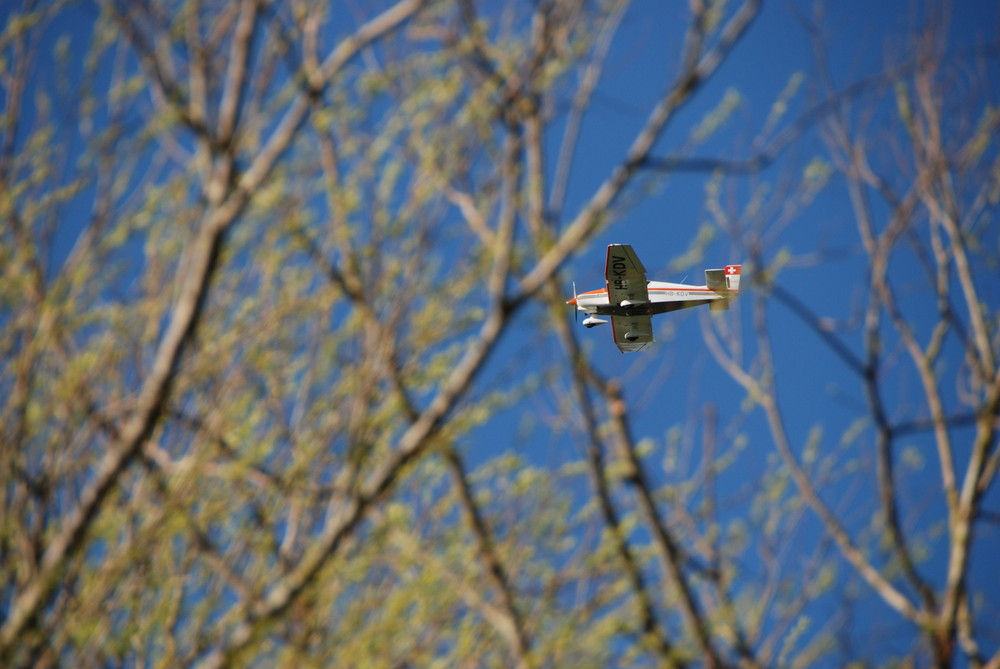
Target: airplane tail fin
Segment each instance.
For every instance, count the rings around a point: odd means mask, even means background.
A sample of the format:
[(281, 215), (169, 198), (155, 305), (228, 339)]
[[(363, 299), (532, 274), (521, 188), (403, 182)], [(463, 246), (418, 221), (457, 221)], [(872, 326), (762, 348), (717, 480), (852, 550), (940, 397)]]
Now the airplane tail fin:
[(705, 270), (706, 280), (706, 284), (709, 289), (720, 292), (727, 291), (739, 292), (740, 286), (741, 265), (728, 265), (722, 269), (711, 269)]
[(724, 268), (728, 290), (740, 291), (740, 287), (741, 265), (729, 265)]

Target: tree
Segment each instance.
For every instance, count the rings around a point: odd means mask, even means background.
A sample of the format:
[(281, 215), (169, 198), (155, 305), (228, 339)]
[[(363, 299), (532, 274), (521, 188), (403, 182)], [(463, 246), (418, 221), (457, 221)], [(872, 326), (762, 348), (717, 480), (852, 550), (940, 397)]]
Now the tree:
[[(0, 656), (6, 666), (95, 665), (299, 666), (796, 665), (858, 657), (836, 623), (876, 599), (913, 626), (906, 654), (947, 666), (957, 658), (1000, 664), (973, 563), (983, 525), (996, 524), (986, 505), (997, 466), (996, 314), (980, 278), (995, 265), (996, 116), (985, 75), (945, 117), (937, 87), (970, 59), (926, 46), (914, 60), (843, 92), (829, 84), (796, 120), (776, 110), (744, 163), (703, 157), (697, 152), (736, 112), (732, 96), (706, 112), (688, 109), (706, 93), (761, 11), (758, 3), (690, 2), (673, 52), (675, 64), (650, 95), (636, 94), (641, 119), (591, 184), (578, 165), (603, 72), (630, 3), (563, 0), (540, 3), (406, 0), (352, 6), (309, 2), (29, 3), (8, 18), (2, 39), (4, 116), (0, 157), (3, 519), (0, 529)], [(676, 266), (699, 264), (706, 247), (727, 244), (753, 261), (756, 286), (742, 308), (754, 318), (753, 336), (740, 337), (740, 317), (702, 322), (734, 400), (696, 393), (691, 420), (661, 436), (642, 433), (642, 403), (619, 373), (608, 373), (566, 319), (562, 267), (669, 176), (701, 174), (713, 223)], [(779, 230), (831, 189), (835, 169), (851, 195), (868, 270), (861, 327), (841, 333), (797, 292)], [(837, 447), (815, 429), (802, 450), (787, 423), (770, 314), (789, 308), (866, 391), (866, 411)], [(913, 520), (897, 459), (909, 439), (938, 447), (948, 531), (938, 534), (934, 513)], [(897, 103), (890, 136), (912, 148), (912, 173), (889, 174), (854, 111), (889, 91)], [(550, 467), (489, 442), (491, 432), (513, 419), (539, 419), (538, 407), (549, 407), (547, 427), (525, 423), (526, 442), (567, 441), (580, 456)], [(924, 263), (937, 306), (932, 325), (910, 315), (890, 270), (909, 253)], [(842, 513), (830, 499), (871, 475), (880, 493), (853, 497), (875, 520)], [(906, 352), (919, 374), (927, 409), (894, 386), (907, 380), (895, 352)], [(800, 165), (787, 149), (813, 141), (822, 128), (828, 157)], [(921, 546), (947, 547), (946, 579), (922, 563)], [(663, 148), (688, 111), (701, 116), (676, 152)], [(785, 174), (772, 200), (745, 184)], [(525, 326), (542, 354), (511, 355)], [(940, 374), (954, 373), (960, 392), (945, 391)], [(761, 465), (749, 448), (777, 453)], [(863, 586), (853, 600), (837, 590)]]

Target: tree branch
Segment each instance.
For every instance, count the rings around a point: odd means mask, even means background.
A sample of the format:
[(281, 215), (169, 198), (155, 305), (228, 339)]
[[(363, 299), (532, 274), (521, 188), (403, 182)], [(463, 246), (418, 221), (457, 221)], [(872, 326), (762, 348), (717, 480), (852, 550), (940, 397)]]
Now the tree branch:
[(479, 555), (485, 569), (486, 576), (500, 596), (500, 611), (503, 622), (498, 625), (498, 630), (510, 646), (516, 659), (519, 669), (525, 669), (534, 665), (530, 660), (531, 639), (526, 629), (523, 617), (518, 610), (515, 599), (513, 585), (496, 552), (489, 528), (475, 499), (460, 455), (453, 444), (447, 444), (443, 450), (445, 461), (457, 486), (461, 505), (475, 536)]

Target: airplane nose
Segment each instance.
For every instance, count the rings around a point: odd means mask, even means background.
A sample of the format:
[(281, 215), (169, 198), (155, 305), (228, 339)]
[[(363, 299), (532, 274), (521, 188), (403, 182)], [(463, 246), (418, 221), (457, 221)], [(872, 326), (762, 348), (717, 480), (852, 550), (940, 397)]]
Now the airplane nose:
[(577, 304), (577, 298), (575, 297), (565, 302), (568, 304), (576, 306)]

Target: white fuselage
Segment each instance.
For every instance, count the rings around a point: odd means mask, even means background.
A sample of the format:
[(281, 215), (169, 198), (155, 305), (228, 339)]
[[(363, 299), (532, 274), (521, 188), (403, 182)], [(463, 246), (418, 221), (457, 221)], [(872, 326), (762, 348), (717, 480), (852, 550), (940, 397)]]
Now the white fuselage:
[[(647, 305), (655, 311), (659, 311), (655, 305), (673, 302), (705, 302), (732, 298), (739, 292), (735, 290), (713, 290), (705, 286), (698, 286), (667, 282), (649, 281), (646, 286), (649, 298)], [(614, 314), (622, 310), (641, 310), (644, 304), (636, 302), (634, 303), (611, 305), (608, 298), (608, 292), (606, 288), (578, 294), (576, 298), (576, 306), (579, 311), (591, 314)]]

